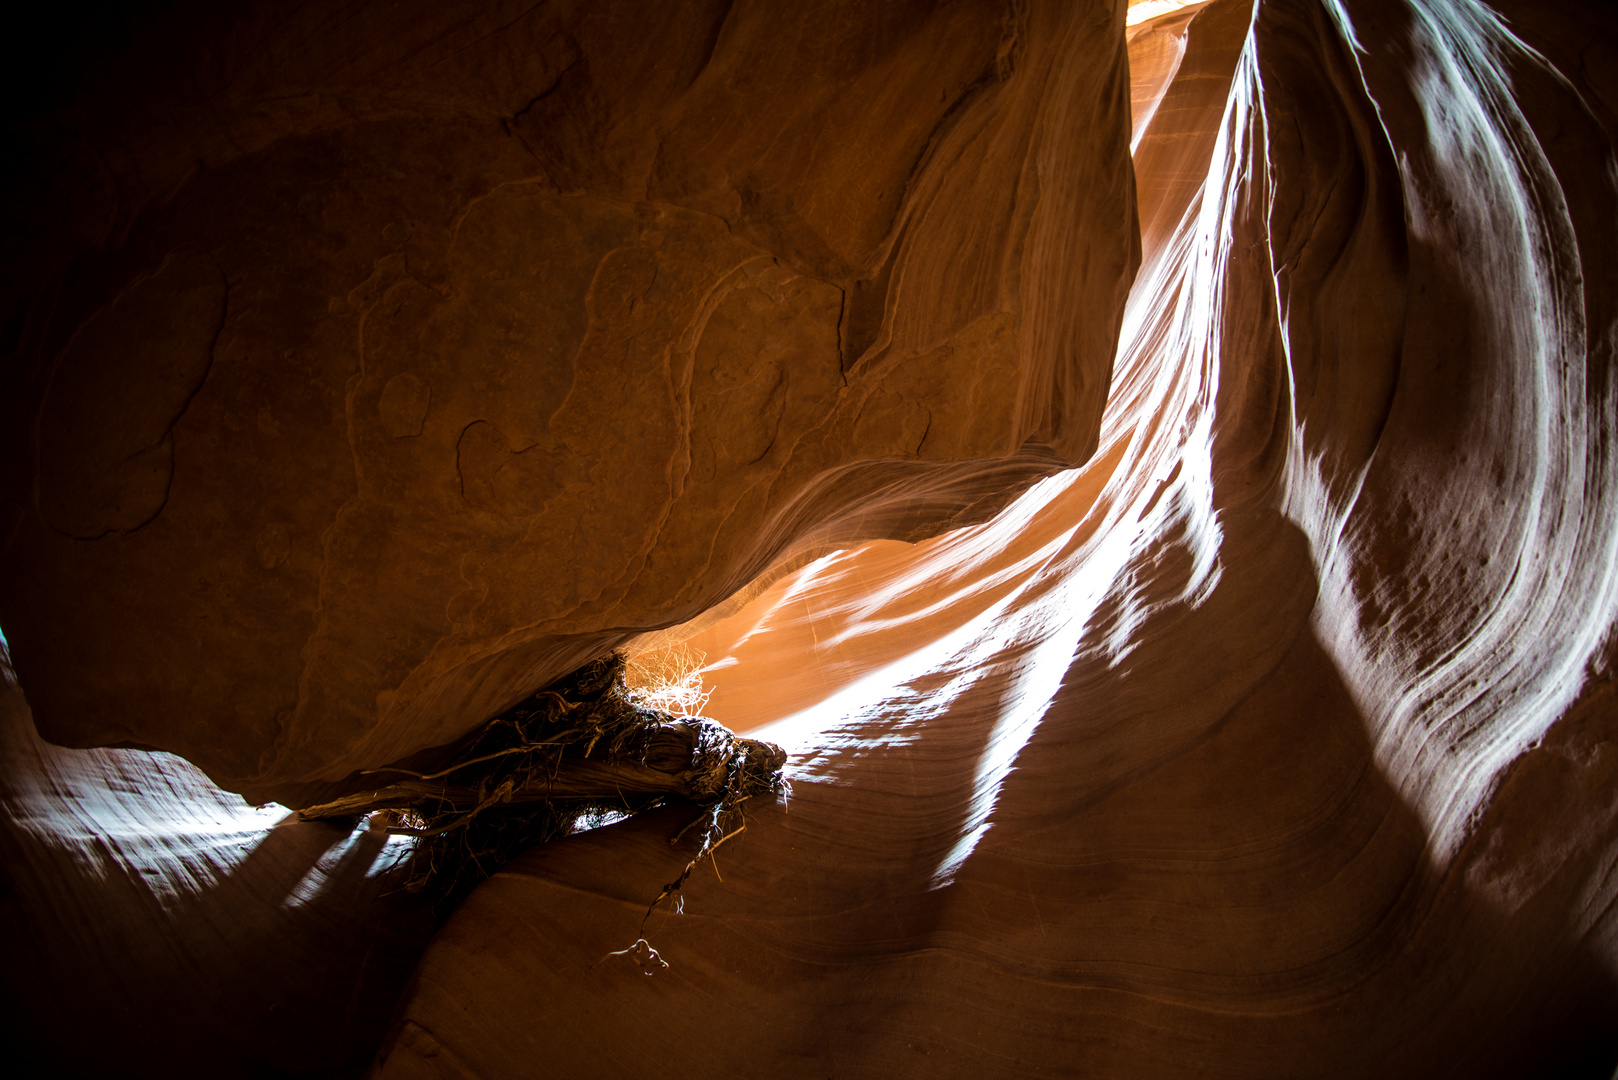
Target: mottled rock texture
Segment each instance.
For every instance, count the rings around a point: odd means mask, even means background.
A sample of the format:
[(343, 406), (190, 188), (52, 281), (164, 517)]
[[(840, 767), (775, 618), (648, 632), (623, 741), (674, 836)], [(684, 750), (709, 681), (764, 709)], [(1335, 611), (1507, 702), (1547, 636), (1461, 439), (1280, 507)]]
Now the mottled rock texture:
[[(121, 1057), (98, 1072), (174, 1076), (173, 1049), (205, 1027), (208, 1076), (337, 1071), (390, 1023), (371, 1070), (382, 1078), (701, 1076), (1258, 1078), (1611, 1077), (1618, 1062), (1618, 157), (1618, 27), (1606, 5), (1570, 0), (1216, 0), (1171, 11), (1152, 0), (1131, 21), (1114, 5), (759, 7), (588, 7), (385, 16), (361, 6), (208, 17), (172, 36), (178, 89), (102, 96), (39, 176), (22, 261), (7, 398), (10, 490), (0, 612), (47, 734), (140, 741), (116, 716), (146, 716), (231, 784), (280, 792), (446, 736), (547, 665), (629, 638), (637, 649), (678, 639), (707, 651), (711, 715), (793, 752), (791, 801), (748, 803), (748, 825), (685, 882), (683, 914), (646, 907), (693, 853), (669, 842), (696, 812), (678, 805), (533, 850), (476, 890), (426, 948), (381, 897), (387, 852), (368, 828), (333, 840), (241, 810), (172, 756), (48, 747), (28, 735), (14, 689), (0, 697), (0, 846), (12, 879), (0, 909), (32, 944), (3, 980), (23, 1017), (72, 1017), (81, 984)], [(1121, 326), (1105, 411), (1076, 419), (1099, 372), (1090, 338)], [(61, 379), (104, 383), (139, 408), (70, 408)], [(499, 386), (517, 356), (561, 353), (563, 378)], [(299, 1020), (292, 1032), (268, 1022), (240, 974), (256, 971)], [(34, 1022), (37, 1041), (80, 1065), (94, 1059), (68, 1027)], [(387, 596), (422, 600), (420, 623), (368, 619)], [(627, 951), (643, 932), (670, 966), (649, 979)], [(1140, 266), (1126, 225), (1130, 183), (1139, 183)], [(430, 573), (488, 536), (500, 551)], [(116, 711), (97, 718), (68, 697), (96, 693)], [(519, 606), (574, 605), (548, 625)], [(250, 342), (303, 336), (270, 357)], [(141, 339), (116, 363), (100, 343)]]
[(236, 5), (151, 18), (123, 57), (26, 132), (33, 155), (5, 277), (13, 336), (7, 361), (0, 614), (42, 731), (71, 746), (131, 743), (181, 752), (230, 789), (283, 797), (446, 741), (634, 632), (689, 620), (793, 552), (879, 536), (913, 539), (989, 515), (1035, 479), (1087, 459), (1094, 448), (1126, 291), (1138, 260), (1121, 6), (1110, 3), (743, 3)]
[[(689, 640), (709, 652), (712, 714), (797, 752), (792, 802), (765, 810), (687, 891), (685, 913), (646, 926), (670, 969), (654, 978), (598, 958), (632, 939), (648, 893), (681, 859), (666, 843), (680, 819), (633, 821), (533, 852), (472, 897), (429, 948), (380, 1067), (380, 1076), (622, 1076), (644, 1071), (795, 1076), (1429, 1077), (1610, 1076), (1618, 1056), (1618, 810), (1613, 628), (1618, 611), (1615, 333), (1618, 329), (1618, 174), (1613, 155), (1612, 21), (1595, 8), (1501, 7), (1423, 0), (1223, 0), (1134, 31), (1135, 101), (1157, 104), (1135, 135), (1146, 261), (1131, 300), (1100, 449), (1086, 468), (1045, 482), (990, 523), (912, 545), (878, 543), (805, 566)], [(526, 1023), (545, 1009), (562, 1035)]]

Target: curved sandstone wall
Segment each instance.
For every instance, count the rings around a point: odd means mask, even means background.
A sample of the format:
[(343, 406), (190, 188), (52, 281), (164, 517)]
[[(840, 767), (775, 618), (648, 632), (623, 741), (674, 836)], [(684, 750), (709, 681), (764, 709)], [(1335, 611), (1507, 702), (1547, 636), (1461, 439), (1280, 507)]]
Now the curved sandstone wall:
[[(132, 1033), (130, 1072), (174, 1073), (163, 1030), (213, 1016), (212, 1074), (347, 1067), (392, 1024), (372, 1067), (378, 1077), (695, 1076), (1610, 1076), (1618, 1058), (1616, 647), (1618, 275), (1618, 27), (1598, 5), (1436, 0), (1216, 0), (1196, 5), (941, 5), (654, 11), (603, 4), (483, 22), (253, 22), (197, 28), (256, 56), (219, 107), (102, 153), (104, 168), (149, 192), (93, 242), (134, 255), (82, 257), (54, 288), (66, 314), (26, 318), (10, 408), (32, 431), (13, 490), (0, 614), (42, 732), (75, 743), (134, 741), (180, 750), (230, 787), (289, 795), (457, 734), (542, 674), (611, 644), (684, 641), (708, 654), (709, 715), (793, 751), (791, 799), (765, 806), (685, 884), (682, 913), (646, 907), (691, 855), (674, 838), (693, 812), (672, 807), (536, 849), (481, 886), (434, 936), (384, 900), (389, 871), (378, 835), (267, 827), (173, 757), (42, 745), (8, 689), (1, 799), (17, 917), (49, 942), (52, 995), (92, 981)], [(635, 399), (687, 356), (686, 413), (605, 431), (569, 409)], [(275, 395), (298, 395), (338, 453), (229, 450), (294, 432)], [(229, 996), (258, 971), (299, 1016), (290, 1035)], [(247, 512), (273, 472), (309, 511), (279, 532)], [(291, 581), (244, 603), (229, 562)], [(522, 385), (498, 383), (512, 356), (560, 356)], [(289, 198), (238, 213), (227, 193), (262, 182)], [(649, 978), (622, 951), (643, 934), (670, 966)], [(112, 385), (129, 408), (57, 396), (61, 385)], [(129, 1001), (144, 981), (170, 988), (175, 1005)], [(798, 393), (824, 367), (824, 411)], [(119, 934), (86, 930), (110, 910)]]
[(442, 744), (637, 631), (691, 619), (795, 551), (883, 536), (911, 539), (988, 516), (1030, 483), (1092, 453), (1137, 243), (1128, 151), (1128, 75), (1116, 12), (1104, 5), (826, 3), (793, 10), (766, 3), (363, 7), (255, 5), (190, 21), (182, 7), (74, 101), (34, 125), (35, 181), (56, 198), (8, 273), (17, 343), (8, 376), (1, 617), (42, 731), (71, 746), (135, 743), (180, 752), (230, 789), (294, 801), (326, 782)]
[[(1040, 484), (991, 523), (910, 546), (881, 543), (825, 556), (688, 639), (708, 654), (712, 714), (797, 752), (791, 804), (760, 811), (673, 916), (653, 915), (644, 929), (672, 969), (654, 979), (594, 962), (632, 937), (651, 894), (678, 859), (665, 845), (679, 819), (633, 821), (535, 852), (477, 893), (429, 948), (380, 1075), (409, 1075), (429, 1061), (441, 1075), (535, 1075), (539, 1053), (586, 1077), (655, 1067), (811, 1075), (1423, 1076), (1606, 1075), (1614, 1058), (1612, 681), (1614, 339), (1612, 85), (1555, 19), (1424, 0), (1416, 3), (1214, 3), (1174, 20), (1184, 38), (1171, 50), (1138, 29), (1142, 76), (1169, 80), (1136, 147), (1146, 261), (1131, 297), (1101, 445), (1088, 467)], [(523, 1025), (541, 1013), (567, 1036)]]

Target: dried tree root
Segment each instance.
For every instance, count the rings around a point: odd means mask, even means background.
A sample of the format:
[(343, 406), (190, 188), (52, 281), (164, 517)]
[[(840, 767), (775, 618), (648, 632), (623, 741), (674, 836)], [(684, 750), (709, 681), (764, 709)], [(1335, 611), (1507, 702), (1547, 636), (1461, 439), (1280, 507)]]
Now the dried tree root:
[(524, 848), (566, 834), (580, 816), (594, 811), (643, 811), (673, 795), (705, 804), (703, 842), (693, 865), (717, 846), (720, 825), (751, 796), (784, 791), (785, 753), (775, 744), (742, 738), (704, 717), (677, 717), (646, 705), (642, 693), (626, 688), (622, 653), (585, 666), (493, 720), (458, 749), (447, 764), (425, 773), (400, 767), (372, 770), (379, 777), (393, 777), (385, 785), (299, 810), (302, 819), (342, 818), (387, 811), (395, 821), (388, 831), (417, 837), (418, 872), (408, 888), (433, 890), (454, 900)]

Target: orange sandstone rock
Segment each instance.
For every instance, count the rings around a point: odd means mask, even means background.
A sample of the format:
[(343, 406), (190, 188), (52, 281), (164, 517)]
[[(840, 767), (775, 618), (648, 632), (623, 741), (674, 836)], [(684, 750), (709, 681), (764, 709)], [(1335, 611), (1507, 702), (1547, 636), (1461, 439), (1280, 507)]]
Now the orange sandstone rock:
[[(38, 137), (91, 175), (6, 279), (27, 327), (11, 369), (1, 618), (43, 731), (72, 746), (136, 743), (180, 752), (233, 790), (284, 797), (447, 741), (628, 635), (695, 617), (792, 552), (887, 535), (911, 539), (990, 514), (1037, 478), (1087, 459), (1095, 446), (1125, 294), (1137, 261), (1124, 47), (1111, 5), (811, 4), (418, 5), (402, 10), (258, 6), (166, 31), (197, 48), (155, 75), (135, 49), (114, 107), (103, 84), (62, 108)], [(120, 194), (99, 232), (88, 225), (108, 184)]]

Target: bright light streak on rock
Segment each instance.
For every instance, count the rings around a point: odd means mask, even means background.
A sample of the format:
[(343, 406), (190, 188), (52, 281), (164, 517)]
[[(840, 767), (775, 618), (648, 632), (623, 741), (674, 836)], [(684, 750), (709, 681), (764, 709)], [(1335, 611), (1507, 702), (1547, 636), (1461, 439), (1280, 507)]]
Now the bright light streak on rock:
[[(1609, 438), (1615, 405), (1586, 384), (1587, 340), (1578, 244), (1560, 182), (1521, 107), (1508, 70), (1539, 69), (1548, 81), (1561, 79), (1489, 10), (1476, 3), (1414, 3), (1412, 104), (1421, 117), (1419, 133), (1403, 119), (1387, 132), (1399, 152), (1399, 175), (1415, 258), (1433, 285), (1413, 324), (1438, 353), (1471, 365), (1475, 387), (1452, 453), (1394, 445), (1398, 465), (1371, 458), (1355, 469), (1342, 470), (1295, 401), (1287, 478), (1286, 512), (1309, 535), (1322, 588), (1315, 624), (1373, 730), (1379, 764), (1422, 815), (1438, 860), (1451, 858), (1509, 766), (1572, 704), (1618, 610), (1618, 535), (1613, 532), (1615, 463)], [(1442, 610), (1369, 618), (1383, 601), (1364, 588), (1377, 509), (1391, 501), (1416, 508), (1405, 582), (1446, 583), (1454, 598)], [(1289, 350), (1314, 349), (1306, 327), (1289, 326), (1285, 295), (1278, 297)], [(1329, 7), (1347, 41), (1361, 41), (1348, 10), (1336, 3)], [(1361, 497), (1372, 474), (1395, 493), (1390, 500)], [(1374, 93), (1382, 84), (1359, 49), (1359, 78)], [(1420, 320), (1432, 310), (1466, 313), (1441, 328)], [(1260, 82), (1250, 65), (1243, 80), (1254, 95)]]

